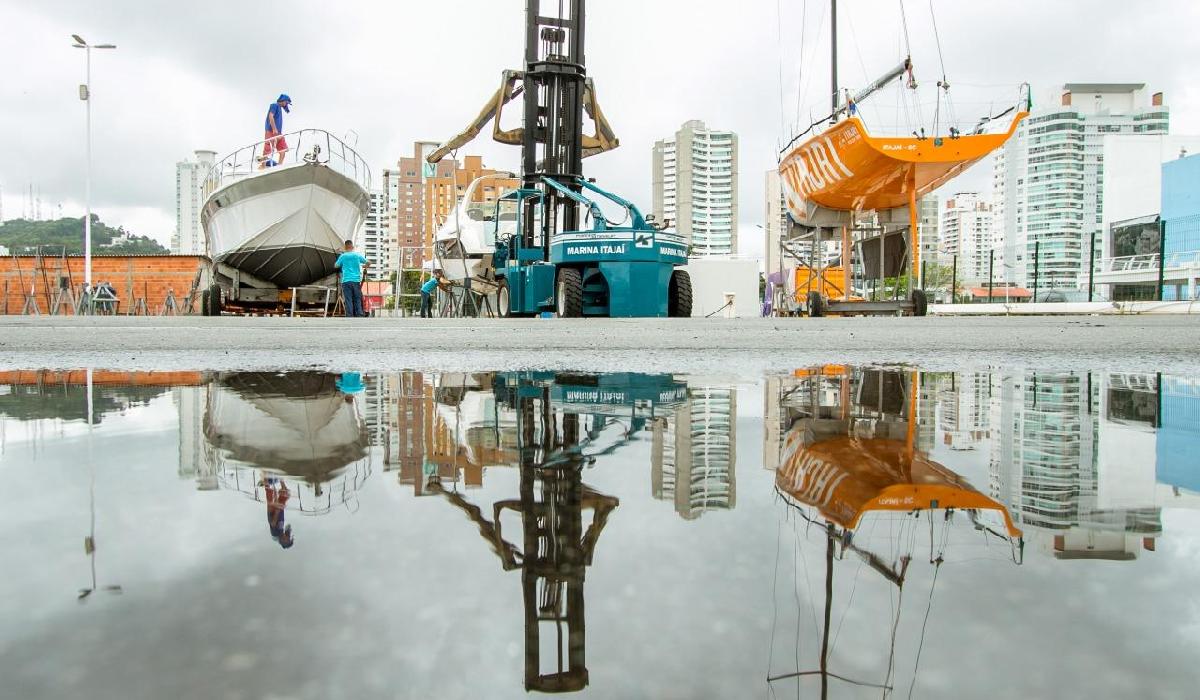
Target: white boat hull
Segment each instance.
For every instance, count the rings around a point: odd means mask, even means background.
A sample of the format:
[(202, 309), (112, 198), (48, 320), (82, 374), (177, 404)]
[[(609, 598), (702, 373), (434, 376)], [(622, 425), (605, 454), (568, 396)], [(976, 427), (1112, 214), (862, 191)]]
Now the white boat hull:
[(233, 181), (215, 192), (208, 199), (201, 215), (213, 261), (231, 267), (262, 281), (283, 288), (312, 284), (335, 273), (333, 264), (347, 239), (352, 240), (367, 215), (369, 195), (358, 183), (320, 164), (301, 163), (290, 167), (274, 168)]
[(335, 388), (335, 375), (320, 373), (296, 373), (282, 378), (272, 373), (238, 373), (221, 377), (209, 385), (204, 430), (207, 440), (227, 458), (265, 470), (320, 482), (329, 481), (350, 464), (367, 456), (368, 437), (355, 403)]

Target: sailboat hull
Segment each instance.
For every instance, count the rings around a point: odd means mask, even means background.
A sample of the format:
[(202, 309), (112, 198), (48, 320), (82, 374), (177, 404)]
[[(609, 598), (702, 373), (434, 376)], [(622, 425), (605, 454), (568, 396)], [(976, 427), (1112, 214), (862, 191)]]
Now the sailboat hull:
[(963, 135), (955, 138), (877, 137), (870, 136), (859, 117), (851, 117), (802, 142), (785, 154), (779, 166), (789, 213), (793, 220), (803, 224), (814, 220), (821, 209), (839, 212), (862, 211), (884, 211), (908, 206), (911, 201), (936, 189), (1000, 147), (1011, 136), (1026, 113), (1020, 112), (1005, 133)]

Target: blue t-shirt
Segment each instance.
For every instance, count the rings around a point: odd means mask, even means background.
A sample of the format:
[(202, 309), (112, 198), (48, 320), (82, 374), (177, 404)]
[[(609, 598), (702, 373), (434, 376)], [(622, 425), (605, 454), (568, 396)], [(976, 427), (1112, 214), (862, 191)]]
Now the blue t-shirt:
[(274, 115), (276, 129), (279, 133), (283, 133), (283, 110), (278, 102), (271, 104), (268, 111), (268, 115), (265, 119), (265, 131), (268, 132), (272, 131), (271, 121), (270, 116)]
[(356, 251), (350, 251), (344, 252), (336, 259), (334, 267), (341, 270), (341, 282), (362, 282), (362, 265), (367, 262), (365, 257)]
[(438, 285), (438, 281), (436, 277), (434, 277), (423, 283), (420, 289), (422, 293), (431, 294), (435, 290)]
[(346, 394), (350, 394), (362, 392), (364, 388), (360, 373), (354, 372), (344, 372), (339, 378), (335, 380), (335, 386), (341, 391)]

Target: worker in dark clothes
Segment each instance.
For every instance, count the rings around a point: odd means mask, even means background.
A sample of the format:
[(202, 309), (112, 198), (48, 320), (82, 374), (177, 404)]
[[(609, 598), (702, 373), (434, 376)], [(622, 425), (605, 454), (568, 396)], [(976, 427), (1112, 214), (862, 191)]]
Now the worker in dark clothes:
[[(286, 112), (290, 113), (291, 98), (286, 94), (281, 94), (275, 103), (269, 106), (265, 122), (264, 152), (259, 160), (260, 169), (270, 166), (283, 164), (288, 146), (283, 135), (283, 114)], [(271, 156), (278, 155), (277, 159)]]

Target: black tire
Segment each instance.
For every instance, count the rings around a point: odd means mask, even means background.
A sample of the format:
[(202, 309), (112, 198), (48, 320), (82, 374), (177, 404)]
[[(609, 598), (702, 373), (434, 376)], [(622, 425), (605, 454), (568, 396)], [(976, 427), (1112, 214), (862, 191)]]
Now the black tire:
[(214, 316), (220, 316), (222, 307), (221, 290), (217, 284), (213, 284), (208, 289), (205, 295), (207, 301), (208, 311), (207, 315)]
[(199, 294), (200, 298), (200, 315), (205, 316), (211, 316), (210, 307), (210, 297), (207, 289), (202, 289)]
[(513, 315), (511, 308), (511, 300), (506, 279), (499, 279), (496, 297), (496, 302), (497, 306), (496, 313), (501, 318), (511, 318)]
[(928, 297), (924, 290), (917, 289), (912, 292), (911, 298), (913, 306), (912, 315), (918, 317), (923, 317), (927, 315), (928, 307)]
[(561, 268), (558, 272), (555, 298), (557, 315), (561, 318), (577, 318), (583, 316), (583, 287), (582, 276), (579, 270), (571, 268)]
[(668, 317), (691, 317), (693, 305), (693, 291), (689, 273), (683, 270), (675, 270), (672, 274), (669, 285), (668, 296)]
[(808, 316), (812, 318), (823, 317), (826, 309), (824, 297), (818, 292), (814, 291), (810, 291), (807, 296), (807, 308)]

